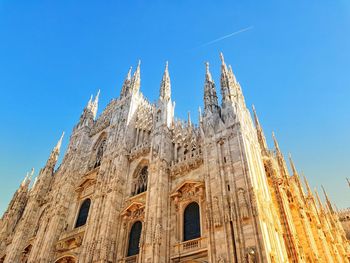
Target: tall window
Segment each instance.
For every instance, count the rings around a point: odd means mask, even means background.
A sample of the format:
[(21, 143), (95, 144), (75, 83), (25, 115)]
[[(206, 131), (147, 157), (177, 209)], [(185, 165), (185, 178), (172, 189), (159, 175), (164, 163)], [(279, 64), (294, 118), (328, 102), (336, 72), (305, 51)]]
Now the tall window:
[(100, 166), (101, 164), (102, 159), (104, 152), (106, 144), (106, 140), (104, 139), (100, 144), (97, 150), (96, 157), (96, 161), (94, 167), (95, 168)]
[(146, 166), (144, 167), (143, 167), (137, 175), (135, 179), (133, 188), (132, 195), (136, 195), (146, 191), (147, 190), (148, 174), (148, 167)]
[(90, 206), (91, 202), (91, 200), (89, 199), (85, 199), (80, 208), (76, 223), (75, 228), (85, 225), (87, 220)]
[(142, 224), (140, 221), (136, 221), (133, 225), (130, 231), (129, 238), (129, 242), (127, 256), (131, 256), (139, 254), (139, 245), (141, 234), (142, 228)]
[(184, 215), (184, 241), (195, 239), (200, 237), (200, 217), (199, 206), (196, 202), (192, 202), (185, 208)]

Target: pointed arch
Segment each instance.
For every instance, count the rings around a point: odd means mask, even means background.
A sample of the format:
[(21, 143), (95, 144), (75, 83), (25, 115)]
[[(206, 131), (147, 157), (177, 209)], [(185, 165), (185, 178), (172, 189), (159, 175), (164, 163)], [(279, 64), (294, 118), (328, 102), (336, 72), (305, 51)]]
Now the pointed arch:
[(76, 228), (85, 225), (88, 217), (91, 201), (92, 200), (88, 198), (84, 200), (80, 207), (76, 222), (75, 227)]
[(76, 257), (71, 255), (66, 255), (64, 256), (63, 256), (59, 258), (54, 262), (56, 263), (76, 263), (77, 261)]
[(139, 254), (139, 246), (142, 229), (142, 225), (141, 221), (136, 221), (132, 226), (130, 230), (129, 237), (128, 249), (127, 254), (128, 257), (131, 256)]
[(138, 166), (135, 170), (133, 177), (133, 181), (132, 185), (131, 196), (136, 195), (141, 193), (147, 191), (148, 179), (148, 161), (146, 160), (144, 160), (140, 162)]
[(201, 236), (200, 225), (200, 210), (199, 206), (197, 202), (190, 202), (186, 207), (184, 211), (183, 220), (183, 240), (186, 241), (198, 238)]
[(107, 138), (107, 134), (106, 132), (102, 132), (94, 144), (93, 148), (92, 148), (91, 167), (92, 168), (96, 168), (100, 166), (102, 162), (102, 160), (106, 147)]

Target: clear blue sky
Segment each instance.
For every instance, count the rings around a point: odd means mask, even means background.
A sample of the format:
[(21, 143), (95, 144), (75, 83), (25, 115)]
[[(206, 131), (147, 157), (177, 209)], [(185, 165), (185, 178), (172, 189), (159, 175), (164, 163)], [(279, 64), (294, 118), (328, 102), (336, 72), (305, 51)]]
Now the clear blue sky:
[[(340, 207), (350, 207), (350, 190), (346, 185), (345, 177), (350, 177), (350, 110), (349, 106), (350, 88), (350, 2), (346, 0), (274, 1), (193, 1), (27, 1), (1, 0), (0, 5), (0, 87), (1, 91), (0, 168), (0, 214), (4, 210), (27, 171), (34, 167), (37, 172), (44, 165), (51, 150), (63, 130), (67, 133), (64, 143), (65, 148), (73, 126), (77, 121), (91, 93), (101, 89), (100, 112), (112, 98), (117, 97), (129, 66), (135, 66), (138, 59), (142, 59), (141, 76), (141, 91), (152, 101), (157, 99), (164, 64), (168, 59), (172, 86), (172, 97), (176, 102), (176, 116), (184, 118), (190, 110), (193, 119), (197, 120), (197, 108), (203, 105), (204, 62), (209, 60), (214, 78), (219, 87), (219, 51), (223, 51), (227, 62), (231, 64), (236, 75), (242, 86), (247, 105), (255, 104), (270, 145), (270, 134), (274, 130), (284, 154), (292, 153), (298, 169), (306, 174), (312, 187), (324, 185), (333, 201)], [(205, 47), (205, 43), (250, 26), (254, 28)]]

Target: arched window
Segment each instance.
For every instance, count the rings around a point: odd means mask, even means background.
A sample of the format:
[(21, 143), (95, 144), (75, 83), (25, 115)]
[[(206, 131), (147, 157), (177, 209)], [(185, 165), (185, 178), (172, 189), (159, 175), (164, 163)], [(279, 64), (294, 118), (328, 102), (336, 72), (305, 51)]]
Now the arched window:
[(196, 202), (192, 202), (185, 208), (184, 213), (184, 241), (195, 239), (200, 237), (200, 217), (199, 206)]
[(130, 231), (129, 238), (129, 242), (127, 256), (131, 256), (139, 254), (139, 245), (141, 234), (142, 228), (142, 224), (140, 221), (136, 221), (132, 226)]
[(134, 179), (134, 184), (133, 188), (132, 195), (136, 195), (141, 193), (147, 191), (148, 175), (148, 167), (146, 166), (144, 166), (139, 172), (136, 176), (135, 181)]
[(85, 199), (80, 208), (76, 223), (75, 228), (85, 225), (87, 220), (90, 206), (91, 202), (91, 200), (89, 199)]
[(102, 159), (104, 152), (106, 144), (106, 139), (102, 140), (97, 150), (96, 157), (96, 161), (94, 165), (94, 168), (96, 168), (100, 166), (102, 161)]

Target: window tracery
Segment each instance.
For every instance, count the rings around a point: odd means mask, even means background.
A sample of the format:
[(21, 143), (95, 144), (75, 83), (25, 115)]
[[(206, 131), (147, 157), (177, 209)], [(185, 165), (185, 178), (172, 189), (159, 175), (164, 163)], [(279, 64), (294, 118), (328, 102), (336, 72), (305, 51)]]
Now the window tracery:
[(97, 150), (96, 155), (96, 162), (95, 160), (94, 168), (96, 168), (100, 166), (102, 161), (102, 159), (105, 149), (106, 143), (106, 139), (103, 139), (100, 144)]
[(144, 166), (139, 172), (134, 180), (134, 183), (132, 191), (132, 195), (136, 195), (141, 193), (147, 191), (148, 175), (148, 166)]

